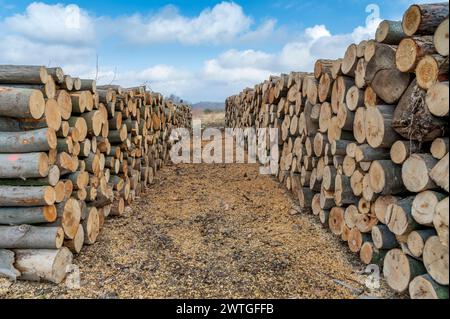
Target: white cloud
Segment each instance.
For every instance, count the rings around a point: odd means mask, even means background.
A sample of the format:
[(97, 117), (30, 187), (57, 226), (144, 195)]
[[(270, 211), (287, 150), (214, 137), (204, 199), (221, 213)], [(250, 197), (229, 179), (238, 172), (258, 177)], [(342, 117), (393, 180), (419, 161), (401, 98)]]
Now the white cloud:
[(48, 5), (44, 3), (36, 2), (29, 5), (24, 13), (14, 15), (5, 19), (4, 24), (7, 29), (11, 32), (22, 35), (26, 38), (48, 43), (67, 43), (74, 44), (83, 43), (83, 44), (92, 42), (95, 37), (94, 24), (91, 17), (83, 10), (76, 5), (70, 5), (64, 6), (60, 4), (52, 5)]
[[(145, 17), (137, 15), (122, 18), (117, 21), (111, 21), (116, 26), (115, 30), (126, 39), (133, 42), (146, 44), (164, 42), (178, 42), (186, 44), (213, 43), (219, 43), (228, 42), (234, 40), (239, 36), (251, 31), (250, 28), (253, 22), (251, 18), (244, 14), (242, 7), (232, 2), (222, 2), (211, 8), (204, 9), (198, 16), (191, 18), (181, 15), (175, 7), (171, 6), (167, 6), (157, 14)], [(262, 26), (266, 28), (272, 26), (267, 24)]]

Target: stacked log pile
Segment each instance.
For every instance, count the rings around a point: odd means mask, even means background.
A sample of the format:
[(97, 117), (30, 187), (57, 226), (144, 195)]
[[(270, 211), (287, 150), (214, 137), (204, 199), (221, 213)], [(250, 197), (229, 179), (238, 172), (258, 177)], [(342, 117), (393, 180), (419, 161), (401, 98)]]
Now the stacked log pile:
[(363, 263), (379, 265), (389, 286), (398, 293), (409, 292), (411, 298), (448, 298), (449, 272), (448, 264), (449, 176), (449, 159), (448, 118), (449, 113), (448, 80), (448, 3), (413, 5), (407, 10), (402, 21), (383, 21), (377, 30), (376, 39), (350, 45), (341, 60), (317, 60), (313, 73), (297, 72), (275, 76), (226, 100), (226, 125), (236, 128), (279, 128), (281, 155), (279, 161), (278, 179), (297, 196), (301, 207), (319, 217), (320, 221), (345, 242), (351, 251), (358, 254)]
[(156, 172), (168, 159), (170, 130), (175, 127), (190, 127), (190, 107), (163, 100), (162, 94), (149, 92), (143, 87), (125, 89), (118, 86), (96, 86), (95, 80), (77, 79), (65, 74), (61, 68), (48, 68), (37, 66), (0, 65), (0, 274), (13, 279), (44, 280), (59, 283), (63, 280), (74, 255), (80, 253), (84, 245), (91, 245), (96, 242), (108, 216), (120, 216), (133, 201), (152, 184)]

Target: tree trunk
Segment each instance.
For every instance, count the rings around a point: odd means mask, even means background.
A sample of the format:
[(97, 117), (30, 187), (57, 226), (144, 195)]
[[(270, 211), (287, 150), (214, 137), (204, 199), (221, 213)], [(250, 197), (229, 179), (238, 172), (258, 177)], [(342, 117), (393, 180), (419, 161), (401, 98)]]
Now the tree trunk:
[(76, 233), (75, 237), (72, 239), (68, 239), (64, 241), (64, 246), (68, 248), (69, 248), (72, 253), (76, 254), (80, 253), (82, 248), (84, 244), (84, 230), (82, 225), (80, 224)]
[(407, 73), (403, 73), (396, 69), (389, 69), (387, 70), (381, 70), (376, 74), (371, 83), (372, 88), (379, 98), (388, 104), (396, 104), (400, 99), (405, 91), (409, 87), (411, 76)]
[(436, 207), (435, 214), (433, 220), (433, 224), (442, 243), (445, 247), (449, 247), (449, 198), (447, 197), (437, 204)]
[(416, 195), (414, 200), (412, 204), (412, 215), (416, 222), (422, 225), (429, 226), (433, 226), (433, 218), (435, 213), (436, 205), (446, 196), (443, 194), (431, 191), (425, 191)]
[(50, 223), (55, 221), (57, 217), (56, 207), (53, 205), (49, 206), (37, 207), (6, 207), (0, 208), (0, 224), (9, 225), (35, 224), (46, 223)]
[(398, 242), (394, 233), (392, 233), (386, 225), (377, 225), (373, 227), (371, 232), (373, 241), (375, 247), (379, 249), (384, 249), (389, 250), (395, 248), (399, 246)]
[(426, 55), (435, 53), (436, 51), (433, 42), (433, 36), (423, 36), (421, 37), (416, 37), (403, 39), (400, 43), (396, 52), (396, 65), (398, 69), (402, 72), (414, 72), (418, 63), (420, 59)]
[(412, 197), (408, 197), (398, 201), (394, 204), (390, 204), (387, 209), (385, 217), (385, 221), (390, 231), (399, 236), (408, 235), (412, 231), (419, 228), (417, 223), (412, 216), (411, 209), (414, 198), (412, 195)]
[(45, 101), (42, 93), (38, 90), (19, 88), (4, 87), (0, 86), (0, 116), (20, 118), (25, 118), (39, 119), (43, 116), (45, 109)]
[(440, 187), (446, 191), (449, 192), (449, 153), (448, 153), (434, 166), (429, 175), (434, 182)]
[(402, 26), (402, 21), (395, 21), (383, 20), (379, 25), (376, 32), (375, 38), (377, 42), (386, 44), (395, 45), (399, 44), (401, 40), (405, 38), (406, 36), (403, 31)]
[(423, 252), (423, 262), (427, 270), (430, 275), (438, 284), (445, 285), (449, 285), (449, 252), (448, 247), (445, 247), (440, 241), (438, 236), (432, 236), (426, 241)]
[(428, 55), (421, 59), (418, 64), (415, 71), (417, 80), (417, 85), (422, 88), (426, 90), (430, 89), (434, 85), (439, 81), (448, 81), (449, 57), (445, 58), (437, 54), (433, 55)]
[(345, 223), (344, 218), (344, 209), (339, 207), (333, 207), (330, 212), (329, 215), (329, 227), (332, 233), (336, 235), (341, 235), (343, 230), (343, 227)]
[(41, 66), (32, 66), (10, 65), (0, 65), (0, 83), (19, 84), (43, 84), (47, 83), (48, 79), (48, 73), (45, 67)]
[(413, 257), (419, 258), (422, 256), (424, 247), (427, 240), (429, 238), (436, 235), (436, 231), (433, 229), (425, 229), (423, 230), (418, 230), (411, 232), (408, 236), (407, 242), (408, 248)]
[(22, 207), (45, 206), (49, 206), (54, 204), (55, 200), (55, 192), (53, 187), (47, 186), (28, 187), (28, 186), (23, 187), (9, 186), (0, 186), (0, 197), (2, 200), (0, 203), (0, 207), (6, 207), (13, 206)]
[(16, 257), (15, 266), (21, 273), (20, 279), (34, 281), (38, 281), (43, 280), (52, 282), (58, 284), (62, 282), (66, 276), (66, 272), (70, 264), (72, 264), (72, 253), (66, 248), (64, 247), (57, 250), (35, 249), (14, 250)]
[(408, 36), (419, 35), (432, 35), (438, 27), (441, 22), (448, 16), (449, 12), (449, 4), (445, 2), (444, 3), (428, 4), (414, 5), (410, 6), (403, 16), (402, 25), (404, 33)]
[(426, 274), (425, 275), (421, 275), (414, 278), (411, 282), (409, 286), (409, 292), (411, 299), (449, 299), (449, 291), (448, 287), (440, 285), (434, 281), (430, 275)]
[(5, 277), (13, 281), (16, 281), (17, 277), (20, 276), (20, 272), (14, 267), (14, 253), (11, 251), (3, 249), (0, 249), (0, 277)]
[[(437, 163), (437, 160), (433, 158), (430, 154), (413, 154), (403, 163), (402, 170), (402, 176), (403, 182), (405, 186), (409, 191), (417, 193), (430, 189), (434, 189), (437, 188), (435, 183), (430, 177), (430, 173)], [(448, 157), (446, 162), (448, 163)]]
[(393, 249), (388, 252), (385, 257), (384, 260), (383, 274), (389, 286), (395, 291), (399, 293), (403, 293), (408, 289), (410, 281), (414, 278), (419, 275), (425, 274), (426, 271), (422, 263), (405, 254), (399, 249)]
[(434, 46), (436, 47), (436, 51), (441, 55), (444, 56), (448, 56), (449, 54), (449, 18), (447, 17), (439, 26), (436, 31), (434, 35)]
[(399, 140), (394, 143), (391, 148), (390, 153), (390, 157), (392, 161), (396, 164), (403, 164), (408, 158), (411, 154), (415, 153), (419, 153), (421, 150), (421, 143), (414, 141), (405, 141)]
[(58, 249), (62, 246), (64, 237), (63, 230), (57, 227), (38, 227), (27, 225), (22, 225), (20, 226), (0, 226), (0, 248), (13, 249)]
[(397, 194), (402, 193), (406, 190), (402, 178), (402, 167), (393, 163), (392, 161), (388, 160), (379, 160), (372, 162), (369, 172), (370, 186), (374, 192), (379, 194), (386, 195), (393, 195)]

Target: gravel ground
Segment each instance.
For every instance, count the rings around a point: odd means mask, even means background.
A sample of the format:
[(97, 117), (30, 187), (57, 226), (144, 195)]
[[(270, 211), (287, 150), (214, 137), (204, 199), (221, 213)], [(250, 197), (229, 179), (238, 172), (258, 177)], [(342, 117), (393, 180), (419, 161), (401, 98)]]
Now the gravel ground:
[[(43, 283), (17, 282), (13, 283), (0, 279), (0, 297), (5, 298), (315, 298), (356, 298), (364, 292), (364, 276), (357, 274), (364, 268), (339, 239), (331, 235), (318, 221), (315, 216), (304, 214), (290, 215), (294, 200), (273, 178), (259, 175), (257, 165), (190, 165), (168, 166), (159, 172), (155, 183), (144, 196), (133, 204), (132, 211), (121, 217), (108, 220), (96, 244), (83, 249), (82, 254), (74, 259), (81, 271), (81, 289), (70, 289), (63, 284), (55, 285)], [(383, 289), (377, 292), (377, 296), (385, 297), (387, 292)]]

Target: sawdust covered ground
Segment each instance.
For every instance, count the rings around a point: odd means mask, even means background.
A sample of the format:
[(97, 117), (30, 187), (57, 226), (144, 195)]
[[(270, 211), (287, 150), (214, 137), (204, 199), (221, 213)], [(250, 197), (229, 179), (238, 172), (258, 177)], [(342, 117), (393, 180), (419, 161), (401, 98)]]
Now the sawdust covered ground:
[(295, 200), (273, 178), (259, 175), (257, 165), (190, 165), (168, 166), (159, 172), (157, 181), (148, 192), (134, 204), (132, 214), (108, 220), (96, 244), (86, 248), (74, 259), (81, 272), (81, 288), (73, 290), (61, 285), (21, 282), (0, 285), (0, 296), (4, 298), (356, 298), (362, 291), (364, 277), (357, 274), (363, 268), (340, 240), (329, 233), (315, 217), (307, 214), (291, 215), (290, 211)]

